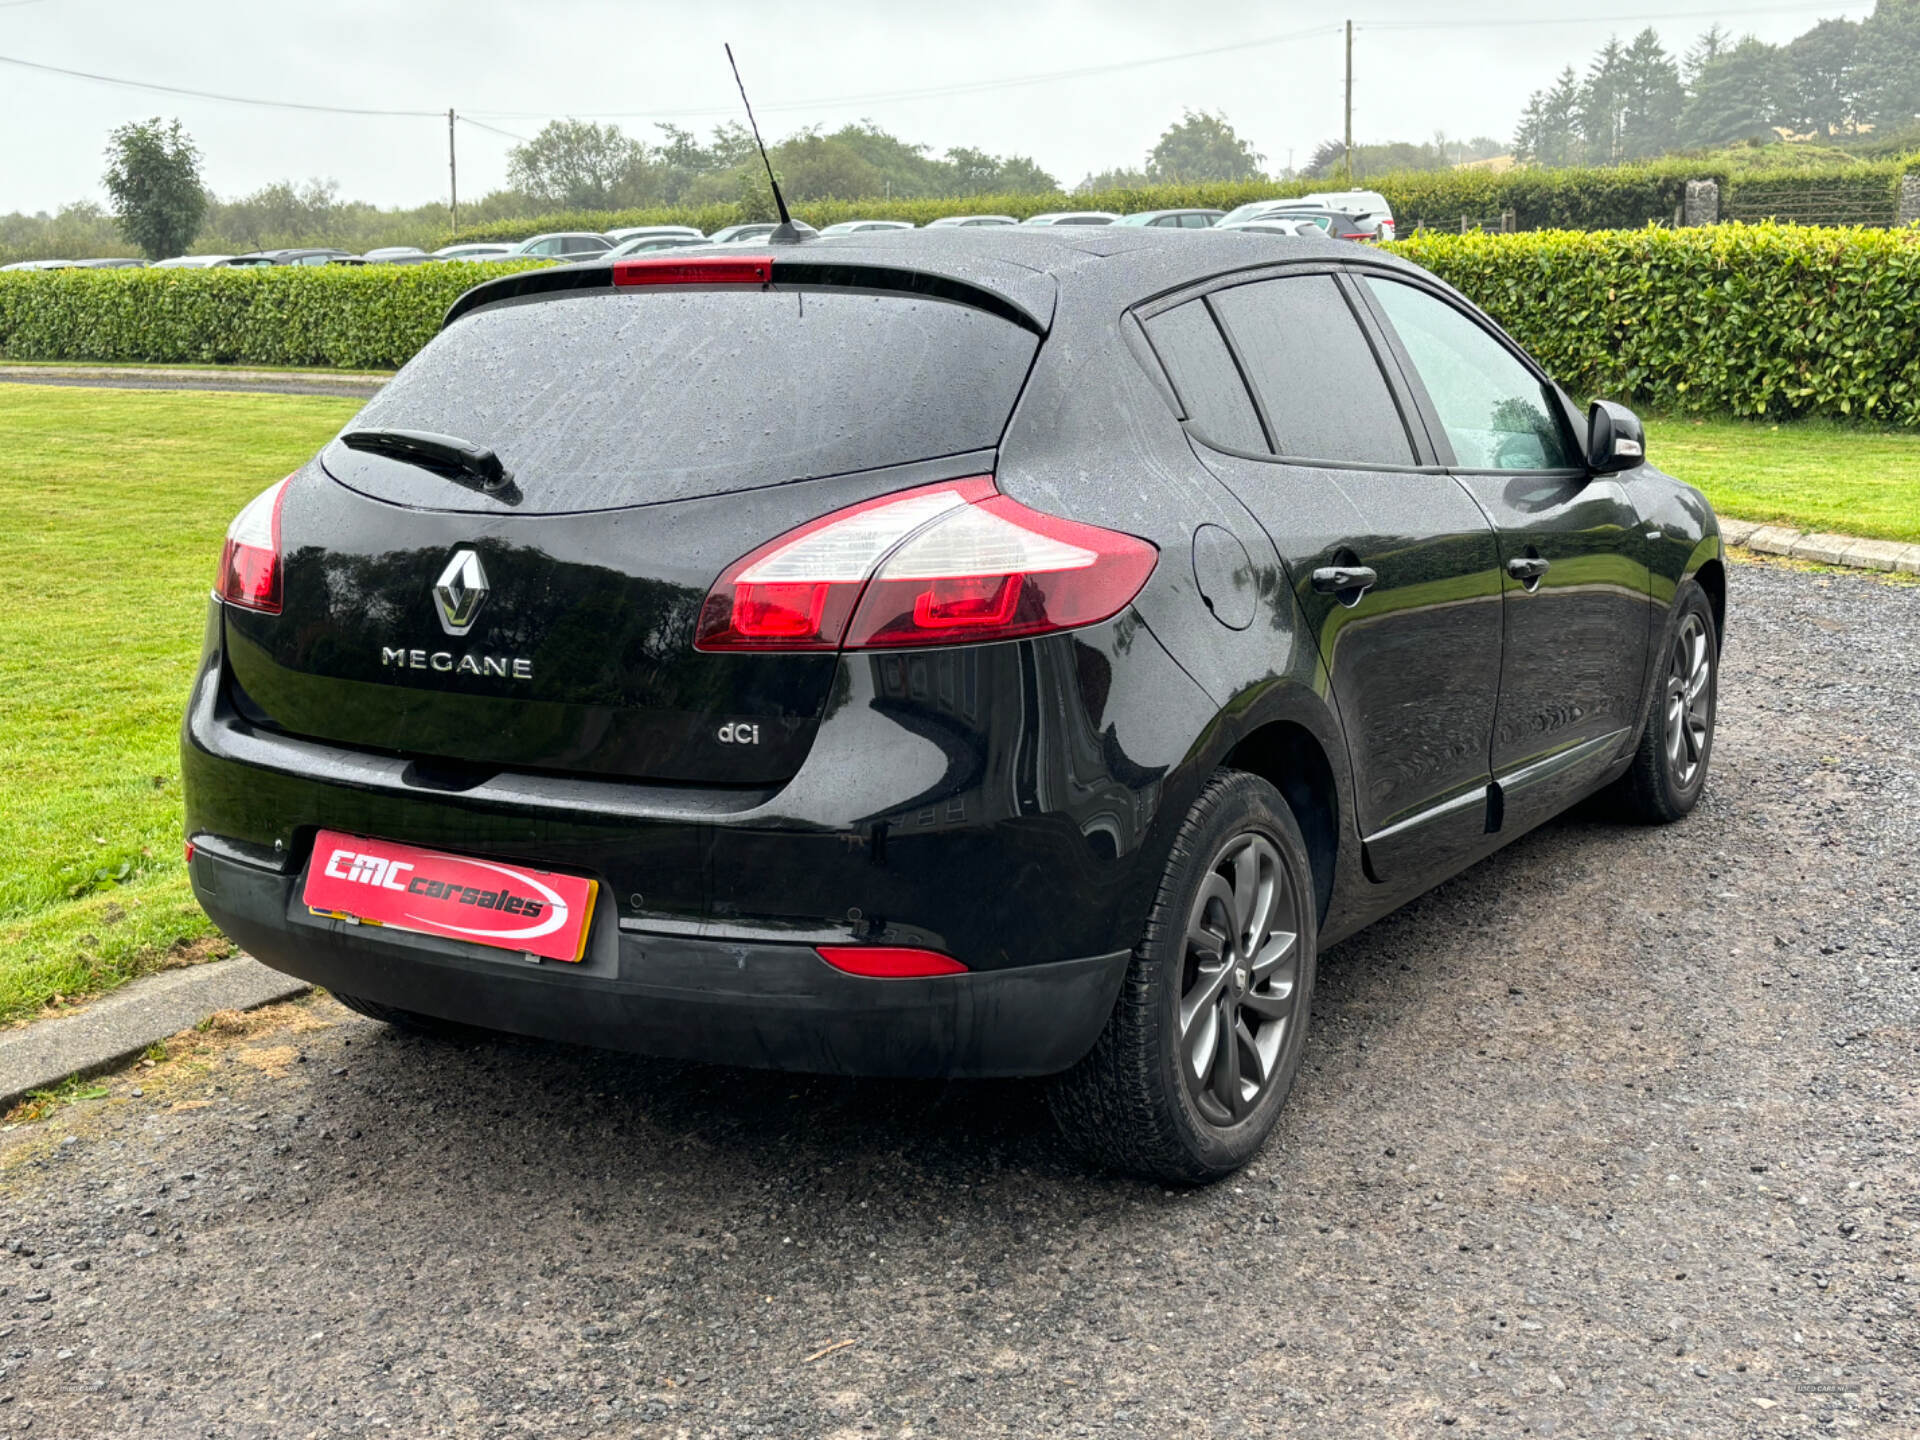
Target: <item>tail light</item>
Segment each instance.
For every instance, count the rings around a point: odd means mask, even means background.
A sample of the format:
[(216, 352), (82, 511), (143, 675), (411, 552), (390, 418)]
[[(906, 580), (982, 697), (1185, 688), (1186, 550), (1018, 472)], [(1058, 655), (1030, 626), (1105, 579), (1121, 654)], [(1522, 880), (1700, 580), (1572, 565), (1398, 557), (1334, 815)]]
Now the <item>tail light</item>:
[(951, 957), (932, 951), (912, 948), (872, 946), (816, 946), (816, 953), (831, 966), (845, 973), (872, 978), (917, 978), (966, 973), (969, 967)]
[(227, 603), (272, 614), (281, 611), (280, 536), (280, 515), (290, 476), (255, 497), (236, 517), (226, 533), (214, 594)]
[(975, 477), (897, 493), (834, 512), (775, 539), (731, 565), (705, 599), (695, 644), (703, 651), (813, 650), (911, 648), (1032, 636), (1096, 623), (1117, 613), (1135, 598), (1158, 561), (1154, 546), (1135, 537), (1036, 512), (995, 491), (991, 477)]

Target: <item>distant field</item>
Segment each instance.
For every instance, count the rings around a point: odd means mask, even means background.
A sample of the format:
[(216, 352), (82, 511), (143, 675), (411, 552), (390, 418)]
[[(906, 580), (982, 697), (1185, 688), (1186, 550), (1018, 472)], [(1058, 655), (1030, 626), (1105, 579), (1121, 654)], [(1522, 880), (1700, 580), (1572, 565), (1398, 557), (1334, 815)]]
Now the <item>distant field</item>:
[[(0, 614), (0, 776), (0, 1022), (36, 1011), (53, 996), (101, 991), (163, 964), (178, 941), (198, 956), (213, 933), (185, 885), (176, 753), (178, 721), (198, 649), (205, 600), (225, 525), (247, 499), (301, 462), (356, 411), (357, 400), (196, 392), (128, 391), (18, 385), (0, 389), (0, 571), (13, 579)], [(1663, 419), (1649, 425), (1653, 462), (1702, 487), (1727, 514), (1920, 541), (1920, 436), (1811, 425), (1789, 427)]]

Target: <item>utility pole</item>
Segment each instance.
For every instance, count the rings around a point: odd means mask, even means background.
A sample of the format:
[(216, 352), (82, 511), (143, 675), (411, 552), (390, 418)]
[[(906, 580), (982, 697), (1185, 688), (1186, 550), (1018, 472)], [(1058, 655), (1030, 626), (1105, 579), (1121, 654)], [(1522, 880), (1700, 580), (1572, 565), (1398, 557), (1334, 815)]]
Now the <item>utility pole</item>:
[(1352, 125), (1353, 103), (1353, 22), (1349, 19), (1345, 25), (1345, 113), (1344, 136), (1345, 164), (1347, 184), (1351, 187), (1353, 180), (1353, 130)]
[(457, 167), (455, 145), (455, 111), (451, 106), (447, 113), (449, 167), (450, 181), (450, 238), (457, 236), (458, 222), (457, 183)]

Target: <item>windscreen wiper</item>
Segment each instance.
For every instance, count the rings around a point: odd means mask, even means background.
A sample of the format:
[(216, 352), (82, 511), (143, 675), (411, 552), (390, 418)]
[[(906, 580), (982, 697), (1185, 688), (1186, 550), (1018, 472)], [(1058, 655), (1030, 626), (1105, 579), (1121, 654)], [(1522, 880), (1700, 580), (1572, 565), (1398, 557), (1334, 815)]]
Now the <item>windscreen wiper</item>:
[(339, 438), (349, 448), (409, 463), (510, 504), (516, 504), (522, 496), (494, 450), (443, 434), (401, 429), (368, 428), (349, 432)]

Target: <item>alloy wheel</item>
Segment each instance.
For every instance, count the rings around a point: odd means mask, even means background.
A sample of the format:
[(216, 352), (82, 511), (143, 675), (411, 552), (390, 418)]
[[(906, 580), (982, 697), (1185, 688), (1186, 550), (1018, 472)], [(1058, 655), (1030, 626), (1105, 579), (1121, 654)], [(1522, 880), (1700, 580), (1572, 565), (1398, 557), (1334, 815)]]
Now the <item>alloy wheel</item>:
[(1217, 1126), (1233, 1125), (1252, 1112), (1274, 1079), (1294, 1019), (1301, 964), (1298, 888), (1276, 846), (1262, 834), (1244, 833), (1226, 842), (1210, 866), (1187, 919), (1178, 1015), (1180, 1061), (1187, 1090), (1204, 1119)]
[(1671, 782), (1682, 791), (1692, 786), (1703, 765), (1712, 723), (1712, 653), (1706, 626), (1698, 614), (1686, 615), (1674, 639), (1666, 682), (1665, 723), (1666, 754)]

